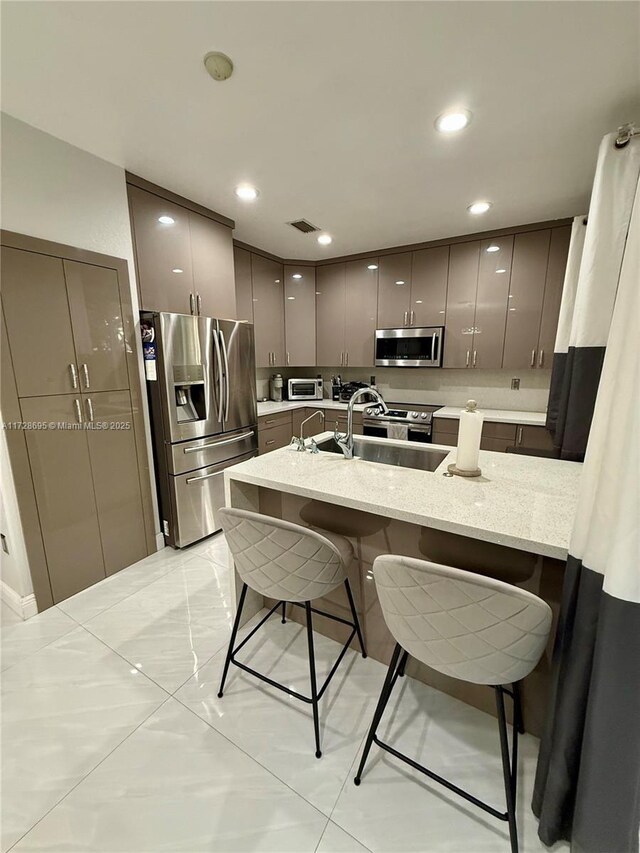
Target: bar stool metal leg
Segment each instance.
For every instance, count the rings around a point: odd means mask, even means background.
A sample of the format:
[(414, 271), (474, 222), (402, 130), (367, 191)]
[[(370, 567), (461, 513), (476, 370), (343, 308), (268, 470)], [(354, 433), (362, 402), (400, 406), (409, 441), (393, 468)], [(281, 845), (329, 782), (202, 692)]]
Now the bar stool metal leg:
[(348, 578), (345, 581), (345, 585), (350, 606), (354, 624), (361, 648), (363, 658), (367, 657), (363, 638), (357, 613), (356, 610)]
[(319, 716), (318, 711), (318, 698), (316, 678), (315, 661), (311, 605), (310, 601), (305, 602), (309, 658), (310, 672), (311, 694), (311, 701), (313, 712), (314, 726), (316, 749), (316, 758), (320, 758), (322, 754), (320, 747)]
[(234, 649), (235, 642), (240, 623), (242, 611), (247, 591), (247, 584), (244, 582), (242, 589), (235, 619), (225, 662), (220, 686), (218, 694), (218, 698), (222, 698), (224, 686)]
[(282, 601), (282, 624), (286, 624), (286, 601)]
[[(515, 809), (516, 805), (516, 765), (512, 766), (509, 753), (508, 735), (504, 703), (504, 689), (498, 685), (495, 690), (503, 770), (504, 782), (507, 806), (507, 815), (512, 853), (518, 853), (518, 841)], [(514, 724), (514, 759), (517, 754), (517, 726)]]
[(395, 679), (398, 662), (402, 649), (400, 645), (396, 644), (392, 656), (387, 673), (374, 714), (371, 726), (368, 733), (362, 756), (354, 782), (356, 786), (360, 785), (362, 773), (371, 748), (378, 726), (388, 702)]

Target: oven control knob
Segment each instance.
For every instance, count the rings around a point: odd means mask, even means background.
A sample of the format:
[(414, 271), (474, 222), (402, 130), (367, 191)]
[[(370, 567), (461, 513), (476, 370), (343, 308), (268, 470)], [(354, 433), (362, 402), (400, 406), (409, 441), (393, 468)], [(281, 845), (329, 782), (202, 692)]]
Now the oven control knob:
[(419, 413), (414, 411), (415, 412), (411, 412), (411, 417), (416, 419), (419, 417)]
[(421, 413), (420, 417), (425, 420), (427, 419), (427, 414), (428, 413), (424, 412), (422, 413)]
[(374, 415), (374, 410), (371, 408), (366, 408), (365, 410), (365, 414), (369, 416), (371, 416), (373, 413)]

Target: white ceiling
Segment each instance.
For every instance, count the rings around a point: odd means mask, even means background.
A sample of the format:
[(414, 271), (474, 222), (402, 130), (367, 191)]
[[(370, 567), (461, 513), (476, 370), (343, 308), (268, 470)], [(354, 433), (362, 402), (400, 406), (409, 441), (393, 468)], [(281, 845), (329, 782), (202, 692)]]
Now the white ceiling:
[[(285, 257), (320, 258), (571, 215), (585, 211), (601, 135), (640, 115), (638, 96), (640, 48), (638, 6), (636, 2), (243, 2), (19, 2), (2, 2), (2, 109), (25, 121), (237, 220), (236, 237)], [(437, 134), (432, 123), (438, 114), (453, 106), (465, 106), (475, 114), (469, 129), (453, 138)], [(236, 69), (230, 81), (215, 84), (205, 73), (201, 58), (212, 49), (230, 54)], [(331, 247), (322, 247), (284, 223), (302, 216), (335, 236)], [(233, 190), (243, 180), (255, 184), (262, 195), (251, 206), (236, 200)], [(471, 218), (466, 205), (483, 197), (495, 203), (488, 215)]]

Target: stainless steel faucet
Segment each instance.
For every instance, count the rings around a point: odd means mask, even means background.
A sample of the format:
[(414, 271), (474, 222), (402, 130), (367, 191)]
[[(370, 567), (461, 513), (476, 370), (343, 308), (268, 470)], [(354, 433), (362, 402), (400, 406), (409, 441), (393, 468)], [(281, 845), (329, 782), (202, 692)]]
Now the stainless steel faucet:
[[(304, 425), (318, 415), (324, 422), (324, 412), (320, 410), (316, 410), (300, 424), (300, 436), (292, 438), (291, 444), (295, 444), (298, 452), (305, 452)], [(312, 438), (310, 450), (312, 452), (318, 452), (315, 443)]]
[(346, 434), (339, 433), (337, 427), (337, 422), (334, 431), (334, 438), (336, 442), (342, 450), (345, 459), (353, 459), (354, 440), (353, 433), (353, 413), (355, 402), (362, 396), (369, 393), (382, 407), (383, 414), (389, 411), (384, 400), (378, 391), (372, 387), (368, 386), (356, 391), (351, 398), (348, 405), (347, 430)]

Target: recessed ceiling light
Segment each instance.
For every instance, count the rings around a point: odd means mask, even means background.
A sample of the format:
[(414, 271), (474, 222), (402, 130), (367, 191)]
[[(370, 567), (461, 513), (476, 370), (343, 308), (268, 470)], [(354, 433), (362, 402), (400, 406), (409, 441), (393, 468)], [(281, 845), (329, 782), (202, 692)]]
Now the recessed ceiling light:
[(404, 285), (405, 283), (405, 281), (403, 280), (398, 280), (394, 283), (397, 285)]
[(209, 74), (215, 81), (220, 82), (227, 80), (232, 75), (233, 69), (233, 64), (231, 59), (226, 55), (217, 51), (206, 53), (203, 60), (206, 69)]
[(177, 268), (172, 269), (173, 274), (174, 273), (179, 274), (183, 273), (183, 269)]
[(491, 208), (492, 204), (486, 201), (478, 201), (473, 203), (467, 208), (469, 212), (473, 215), (478, 215), (482, 214), (486, 212)]
[(438, 131), (444, 133), (451, 133), (459, 131), (465, 128), (469, 123), (471, 119), (471, 113), (466, 110), (454, 110), (442, 114), (438, 116), (435, 122), (435, 126)]
[(302, 279), (303, 276), (301, 274), (297, 273), (292, 275), (292, 278), (297, 280)]
[(248, 184), (243, 184), (236, 187), (235, 192), (237, 197), (244, 201), (252, 201), (256, 199), (259, 194), (258, 190), (254, 187)]
[(492, 244), (486, 250), (486, 252), (491, 253), (497, 252), (500, 251), (500, 247), (498, 245)]
[(176, 222), (175, 221), (173, 217), (167, 215), (163, 215), (158, 218), (158, 220), (161, 224), (168, 225), (172, 225)]
[(374, 263), (370, 264), (369, 264), (367, 268), (370, 270), (374, 270), (378, 269), (378, 265)]
[(498, 269), (496, 271), (497, 274), (502, 274), (506, 273), (506, 269), (502, 268)]
[(326, 234), (322, 234), (317, 237), (317, 242), (322, 245), (328, 245), (332, 242), (332, 238), (330, 235)]

